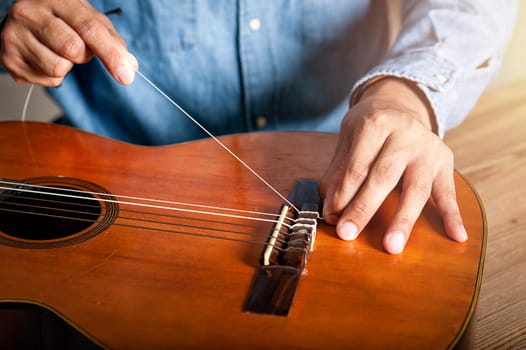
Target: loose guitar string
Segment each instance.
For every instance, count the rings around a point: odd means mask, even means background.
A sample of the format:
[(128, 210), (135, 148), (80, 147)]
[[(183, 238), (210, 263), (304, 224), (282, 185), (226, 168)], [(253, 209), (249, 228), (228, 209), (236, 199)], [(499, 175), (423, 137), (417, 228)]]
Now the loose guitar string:
[(21, 116), (21, 121), (25, 121), (26, 119), (29, 102), (30, 99), (34, 88), (34, 84), (31, 84), (28, 90), (25, 100)]
[[(208, 135), (220, 146), (265, 185), (297, 213), (300, 211), (294, 205), (273, 186), (237, 155), (231, 150), (185, 110), (141, 72), (137, 70), (137, 73), (141, 78), (158, 92), (162, 96), (202, 130)], [(27, 94), (22, 112), (21, 118), (22, 122), (26, 120), (27, 111), (29, 103), (33, 90), (35, 84), (31, 84)], [(214, 209), (229, 211), (243, 212), (262, 215), (260, 214), (275, 216), (275, 214), (249, 211), (245, 211), (237, 209), (224, 208), (214, 207)], [(148, 201), (151, 199), (146, 198), (130, 197), (126, 197)], [(196, 206), (206, 208), (212, 208), (207, 206), (194, 204), (193, 206)], [(179, 202), (171, 202), (181, 205), (193, 205)]]
[(189, 119), (208, 135), (220, 146), (228, 153), (240, 163), (250, 172), (255, 176), (265, 185), (279, 197), (288, 205), (292, 208), (299, 214), (299, 211), (292, 203), (275, 188), (230, 149), (209, 131), (200, 123), (178, 104), (141, 72), (137, 69), (137, 74), (159, 93), (168, 101), (173, 105)]
[[(141, 72), (137, 70), (137, 73), (141, 78), (158, 92), (162, 96), (202, 130), (220, 146), (258, 179), (288, 205), (298, 213), (300, 212), (292, 203), (273, 186), (237, 155), (209, 131), (177, 103), (172, 99), (154, 83)], [(20, 119), (22, 121), (26, 120), (28, 105), (34, 88), (34, 84), (31, 84), (26, 96)], [(214, 207), (214, 209), (218, 209), (232, 211), (238, 211), (257, 214), (271, 215), (274, 216), (276, 214), (247, 211), (236, 209)], [(148, 198), (128, 197), (129, 198), (144, 200), (148, 201)], [(208, 206), (193, 204), (193, 206), (197, 206), (207, 208), (212, 208)], [(192, 204), (173, 202), (174, 203), (186, 205), (192, 205)]]
[[(202, 125), (143, 74), (138, 71), (138, 75), (142, 77), (146, 82), (177, 108), (188, 118), (192, 121), (204, 131), (234, 158), (236, 159), (254, 175), (275, 193), (292, 208), (298, 212), (298, 209), (255, 171), (247, 163), (242, 160), (232, 151), (212, 134)], [(211, 206), (171, 201), (166, 201), (147, 198), (119, 195), (113, 195), (114, 197), (167, 204), (188, 206), (209, 209), (226, 211), (266, 216), (276, 217), (276, 213), (266, 213), (262, 212)], [(25, 121), (26, 119), (29, 102), (35, 85), (31, 84), (26, 96), (20, 120)], [(223, 214), (201, 210), (193, 210), (196, 213), (207, 215), (213, 215), (236, 218), (244, 218), (249, 219), (249, 217), (230, 214)], [(22, 185), (26, 187), (37, 187), (39, 186), (12, 182), (9, 185)], [(170, 210), (176, 210), (192, 212), (192, 210), (174, 207)], [(253, 219), (259, 221), (276, 222), (276, 220), (272, 220), (257, 218)], [(85, 191), (69, 189), (69, 191), (75, 191), (79, 193), (88, 193)], [(99, 195), (104, 195), (104, 193), (89, 192), (90, 194)], [(142, 204), (136, 204), (140, 206), (147, 207), (150, 205)], [(48, 189), (54, 189), (49, 186), (41, 186)], [(160, 208), (162, 207), (153, 205), (152, 208)], [(131, 202), (120, 202), (124, 204), (131, 204)], [(4, 186), (0, 188), (5, 189)], [(164, 206), (162, 208), (168, 209)]]

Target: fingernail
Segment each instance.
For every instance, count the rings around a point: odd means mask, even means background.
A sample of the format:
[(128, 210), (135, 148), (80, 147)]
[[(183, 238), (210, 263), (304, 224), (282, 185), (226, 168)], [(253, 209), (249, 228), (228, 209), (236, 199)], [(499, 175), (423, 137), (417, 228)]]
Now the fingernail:
[(340, 217), (340, 215), (333, 212), (331, 212), (326, 208), (329, 208), (328, 204), (328, 200), (326, 197), (323, 203), (322, 212), (323, 220), (327, 223), (331, 225), (336, 225)]
[(139, 65), (138, 61), (134, 55), (130, 53), (128, 53), (129, 62), (134, 72), (138, 70)]
[(357, 238), (358, 234), (357, 226), (351, 222), (346, 221), (339, 225), (338, 230), (339, 235), (341, 239), (346, 240), (353, 240)]
[(399, 231), (397, 231), (390, 233), (386, 238), (387, 247), (386, 247), (388, 252), (392, 254), (400, 254), (403, 250), (405, 246), (405, 237), (403, 233)]
[(122, 64), (117, 70), (116, 75), (118, 80), (123, 84), (128, 85), (132, 83), (134, 79), (135, 75), (135, 73), (132, 68), (129, 64)]
[(467, 241), (468, 237), (467, 232), (464, 226), (462, 225), (460, 225), (458, 233), (458, 240), (459, 242), (463, 242)]

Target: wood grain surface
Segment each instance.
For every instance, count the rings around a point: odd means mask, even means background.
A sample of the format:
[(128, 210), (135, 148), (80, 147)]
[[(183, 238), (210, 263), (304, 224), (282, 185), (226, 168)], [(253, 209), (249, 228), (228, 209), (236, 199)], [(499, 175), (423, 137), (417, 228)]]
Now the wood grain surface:
[(485, 207), (488, 225), (488, 240), (484, 273), (473, 333), (473, 348), (478, 349), (526, 349), (526, 80), (501, 88), (487, 92), (481, 99), (466, 121), (459, 127), (447, 134), (445, 139), (456, 155), (456, 168), (470, 180), (477, 190)]

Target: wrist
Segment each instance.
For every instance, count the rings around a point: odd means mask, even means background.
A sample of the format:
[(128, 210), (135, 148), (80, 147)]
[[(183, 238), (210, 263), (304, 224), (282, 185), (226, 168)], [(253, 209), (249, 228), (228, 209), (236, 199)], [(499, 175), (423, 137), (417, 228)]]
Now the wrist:
[(395, 104), (397, 108), (402, 108), (405, 110), (410, 111), (412, 116), (434, 133), (436, 133), (438, 129), (434, 113), (428, 100), (424, 93), (420, 90), (415, 82), (406, 79), (390, 76), (379, 76), (372, 79), (363, 86), (358, 89), (357, 93), (353, 94), (351, 101), (351, 106), (361, 101), (383, 106)]

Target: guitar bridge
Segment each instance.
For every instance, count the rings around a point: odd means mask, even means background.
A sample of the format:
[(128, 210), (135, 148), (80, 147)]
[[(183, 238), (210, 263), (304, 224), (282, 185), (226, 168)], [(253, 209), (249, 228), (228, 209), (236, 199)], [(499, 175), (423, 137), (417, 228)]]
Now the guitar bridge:
[(316, 229), (319, 216), (320, 200), (317, 188), (317, 181), (309, 180), (297, 180), (289, 199), (296, 208), (301, 208), (298, 213), (288, 205), (283, 205), (277, 222), (274, 226), (262, 253), (260, 261), (261, 266), (257, 274), (244, 308), (246, 312), (287, 316), (289, 312), (300, 278), (305, 269), (308, 256), (313, 249), (316, 236)]

